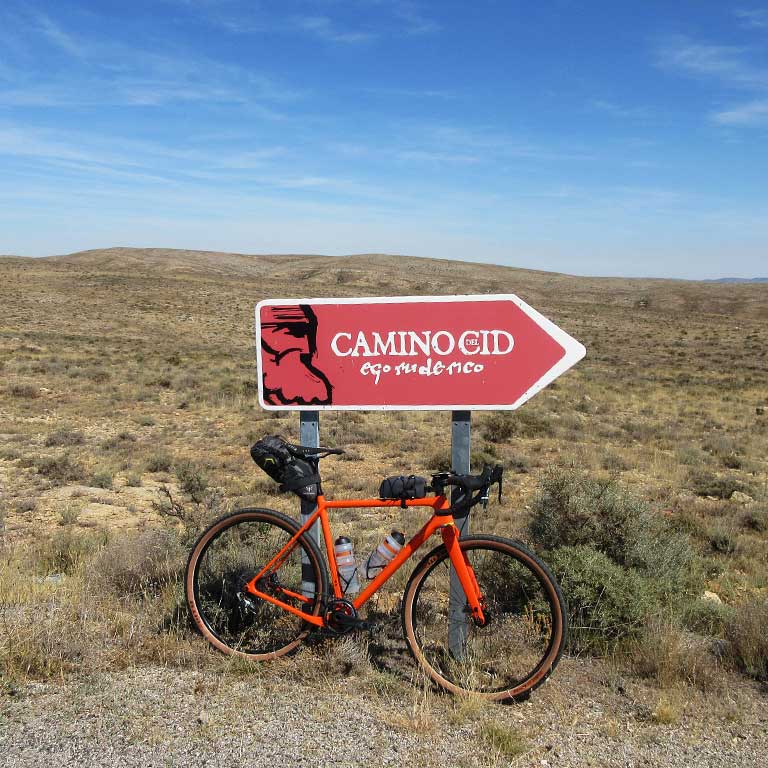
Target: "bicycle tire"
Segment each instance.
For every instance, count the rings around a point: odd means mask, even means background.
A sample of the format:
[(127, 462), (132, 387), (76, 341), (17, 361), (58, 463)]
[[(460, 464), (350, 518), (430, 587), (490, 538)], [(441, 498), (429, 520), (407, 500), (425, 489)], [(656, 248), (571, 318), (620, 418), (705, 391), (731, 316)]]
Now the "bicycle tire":
[(522, 700), (547, 679), (559, 662), (567, 636), (567, 610), (560, 587), (546, 565), (524, 546), (505, 538), (472, 534), (460, 541), (461, 548), (472, 565), (485, 602), (486, 625), (478, 627), (470, 620), (465, 595), (460, 589), (460, 600), (453, 600), (463, 615), (451, 614), (450, 587), (450, 558), (443, 544), (425, 556), (415, 568), (405, 589), (401, 614), (405, 638), (416, 661), (436, 684), (454, 694), (471, 693), (493, 701)]
[[(202, 533), (190, 552), (185, 573), (185, 597), (195, 626), (202, 636), (219, 651), (261, 661), (278, 658), (295, 651), (313, 627), (281, 607), (252, 596), (247, 608), (237, 594), (244, 583), (270, 561), (301, 527), (295, 520), (277, 511), (263, 508), (249, 508), (233, 512), (216, 520)], [(314, 601), (304, 605), (307, 614), (320, 615), (328, 583), (327, 571), (320, 550), (312, 538), (305, 534), (276, 573), (276, 584), (300, 593), (302, 579), (301, 556), (305, 553), (314, 577)], [(280, 596), (289, 603), (291, 598)]]

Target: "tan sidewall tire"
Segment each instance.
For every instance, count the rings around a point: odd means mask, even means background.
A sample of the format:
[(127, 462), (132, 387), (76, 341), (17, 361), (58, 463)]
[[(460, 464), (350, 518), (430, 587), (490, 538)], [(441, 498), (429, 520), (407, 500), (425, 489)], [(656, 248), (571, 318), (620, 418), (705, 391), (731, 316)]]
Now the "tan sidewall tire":
[(454, 694), (469, 694), (493, 701), (501, 701), (524, 697), (544, 682), (557, 665), (564, 647), (567, 629), (567, 617), (564, 600), (558, 584), (547, 567), (529, 551), (511, 540), (493, 536), (471, 535), (461, 541), (462, 548), (479, 548), (472, 545), (483, 544), (498, 549), (505, 549), (541, 577), (541, 582), (550, 598), (555, 624), (554, 639), (548, 652), (534, 674), (518, 686), (502, 691), (486, 693), (468, 691), (457, 686), (443, 677), (431, 666), (422, 653), (416, 638), (412, 619), (413, 613), (413, 603), (419, 587), (426, 575), (438, 561), (448, 557), (445, 546), (437, 547), (419, 562), (409, 580), (404, 594), (402, 616), (405, 638), (415, 659), (435, 683)]
[[(268, 522), (293, 533), (299, 531), (299, 525), (295, 520), (275, 510), (255, 508), (236, 511), (216, 520), (201, 535), (193, 547), (188, 559), (185, 576), (185, 592), (188, 608), (198, 631), (209, 643), (224, 654), (238, 656), (257, 661), (264, 661), (278, 658), (289, 654), (297, 648), (307, 636), (311, 628), (309, 625), (291, 642), (277, 651), (260, 654), (248, 654), (230, 647), (218, 639), (207, 626), (200, 613), (195, 601), (194, 579), (199, 558), (210, 540), (226, 529), (241, 522), (255, 521)], [(321, 595), (326, 592), (327, 579), (326, 570), (317, 545), (306, 535), (301, 537), (301, 544), (308, 553), (316, 571), (318, 590)], [(318, 600), (310, 615), (319, 615), (322, 609), (322, 600)]]

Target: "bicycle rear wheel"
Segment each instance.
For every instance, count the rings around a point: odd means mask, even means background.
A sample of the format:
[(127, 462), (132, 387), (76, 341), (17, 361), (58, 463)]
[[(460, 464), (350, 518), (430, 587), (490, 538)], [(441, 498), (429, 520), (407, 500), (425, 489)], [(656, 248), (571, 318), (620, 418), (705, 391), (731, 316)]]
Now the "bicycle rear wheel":
[(566, 637), (567, 616), (561, 591), (550, 571), (536, 556), (519, 544), (500, 537), (472, 535), (460, 541), (461, 549), (473, 569), (480, 587), (486, 623), (480, 628), (471, 620), (466, 598), (461, 587), (451, 603), (450, 559), (444, 546), (437, 547), (416, 566), (404, 593), (402, 616), (405, 636), (414, 657), (436, 683), (452, 693), (469, 692), (493, 700), (524, 698), (550, 675), (560, 658)]
[[(198, 630), (218, 650), (259, 660), (265, 660), (286, 655), (297, 648), (312, 628), (304, 620), (276, 605), (243, 592), (243, 586), (280, 552), (300, 528), (296, 521), (274, 510), (262, 509), (245, 509), (230, 514), (214, 522), (200, 537), (190, 553), (186, 571), (185, 590), (189, 609)], [(328, 582), (326, 569), (317, 545), (310, 537), (302, 535), (278, 569), (271, 572), (262, 589), (312, 615), (318, 615), (322, 608), (322, 598)], [(308, 603), (287, 595), (285, 590), (298, 594), (305, 594), (312, 599)], [(313, 584), (312, 592), (307, 594), (308, 584)]]

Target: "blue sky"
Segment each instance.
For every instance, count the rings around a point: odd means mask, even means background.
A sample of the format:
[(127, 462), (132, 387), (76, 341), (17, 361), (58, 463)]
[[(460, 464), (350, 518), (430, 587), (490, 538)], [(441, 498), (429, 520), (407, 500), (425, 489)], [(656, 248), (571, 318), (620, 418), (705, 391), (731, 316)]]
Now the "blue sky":
[(116, 245), (176, 247), (250, 252), (350, 253), (383, 252), (472, 260), (580, 274), (700, 277), (768, 275), (768, 3), (689, 0), (674, 2), (418, 2), (414, 0), (86, 0), (4, 0), (0, 6), (0, 253), (43, 255)]

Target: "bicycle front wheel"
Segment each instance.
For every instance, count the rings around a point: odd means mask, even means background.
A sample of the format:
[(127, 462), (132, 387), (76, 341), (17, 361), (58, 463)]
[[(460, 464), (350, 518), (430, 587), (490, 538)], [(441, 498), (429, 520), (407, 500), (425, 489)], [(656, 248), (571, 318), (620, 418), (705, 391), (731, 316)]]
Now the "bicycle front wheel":
[(513, 541), (495, 536), (471, 535), (460, 541), (461, 549), (472, 568), (479, 585), (486, 623), (478, 627), (472, 620), (465, 595), (456, 577), (452, 583), (450, 558), (444, 546), (436, 548), (417, 565), (404, 592), (402, 616), (405, 636), (413, 656), (437, 684), (453, 693), (470, 692), (491, 700), (522, 699), (546, 679), (559, 661), (566, 637), (567, 621), (564, 602), (560, 589), (548, 568), (530, 551)]
[[(283, 656), (296, 649), (309, 632), (311, 625), (277, 605), (243, 592), (243, 587), (286, 546), (299, 530), (298, 523), (286, 515), (267, 509), (244, 509), (218, 519), (200, 536), (189, 556), (185, 581), (186, 596), (191, 615), (200, 633), (215, 647), (224, 653), (245, 656), (259, 661)], [(317, 545), (305, 534), (298, 539), (279, 567), (268, 574), (261, 589), (311, 615), (318, 615), (322, 608), (322, 597), (327, 587), (327, 573)], [(299, 599), (302, 595), (311, 598), (307, 601)]]

